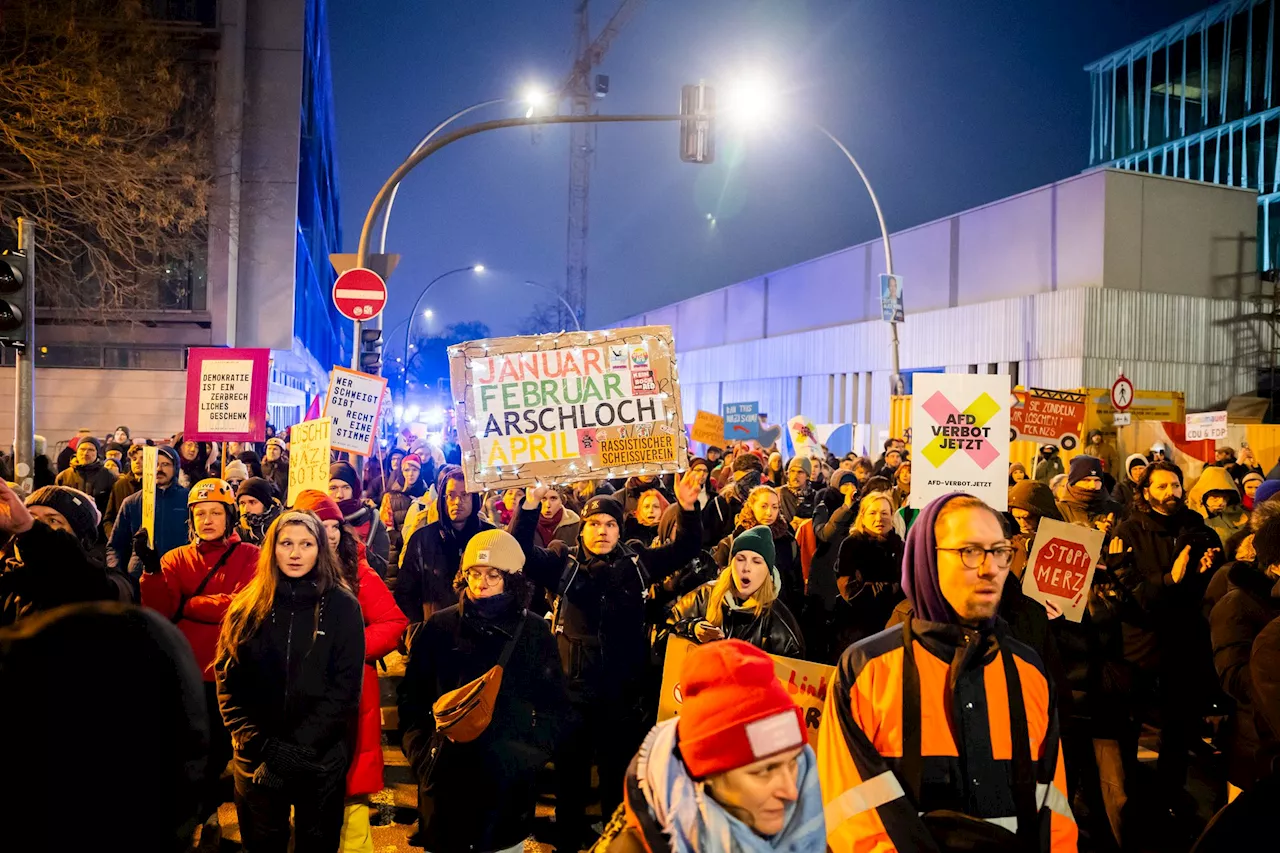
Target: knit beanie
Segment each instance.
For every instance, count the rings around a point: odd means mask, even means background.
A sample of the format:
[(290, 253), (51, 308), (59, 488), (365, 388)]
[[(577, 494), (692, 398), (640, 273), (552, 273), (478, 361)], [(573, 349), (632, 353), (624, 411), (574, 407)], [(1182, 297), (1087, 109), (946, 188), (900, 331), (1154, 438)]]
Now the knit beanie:
[(311, 511), (322, 521), (333, 520), (341, 523), (344, 518), (336, 502), (325, 493), (309, 488), (298, 495), (292, 509), (302, 511)]
[(420, 468), (422, 467), (422, 460), (419, 455), (412, 453), (405, 456), (402, 460), (401, 464), (412, 464)]
[(706, 468), (709, 474), (712, 466), (707, 459), (700, 457), (694, 457), (690, 459), (689, 470), (692, 470), (700, 466)]
[(685, 659), (679, 676), (683, 702), (677, 725), (680, 755), (691, 776), (698, 779), (729, 771), (807, 744), (807, 732), (801, 711), (778, 680), (773, 662), (765, 652), (741, 640), (729, 639), (694, 647)]
[(76, 445), (77, 451), (81, 444), (87, 442), (95, 448), (100, 457), (102, 454), (102, 443), (97, 439), (91, 436), (82, 436)]
[(54, 510), (65, 517), (80, 541), (91, 547), (97, 541), (97, 530), (102, 518), (93, 498), (81, 491), (67, 486), (52, 485), (39, 488), (28, 497), (25, 502), (26, 507), (44, 506)]
[(812, 462), (808, 457), (796, 456), (791, 459), (787, 467), (788, 472), (793, 469), (799, 469), (807, 476), (812, 476)]
[(1242, 492), (1244, 486), (1251, 482), (1256, 482), (1260, 484), (1265, 481), (1263, 475), (1256, 472), (1251, 472), (1243, 477), (1241, 481)]
[(263, 504), (264, 508), (272, 506), (274, 495), (271, 482), (263, 478), (249, 478), (242, 481), (236, 493), (237, 498), (248, 496), (253, 497)]
[(731, 549), (731, 557), (743, 551), (750, 551), (759, 554), (772, 570), (776, 565), (776, 552), (772, 532), (768, 526), (758, 525), (738, 535), (733, 541)]
[(249, 471), (246, 465), (242, 462), (236, 460), (228, 463), (223, 471), (225, 481), (243, 481), (249, 477)]
[(362, 496), (362, 487), (359, 477), (352, 465), (346, 462), (337, 462), (330, 467), (329, 480), (340, 480), (348, 484), (352, 490), (352, 499), (359, 500)]
[(1274, 566), (1280, 565), (1280, 517), (1273, 517), (1264, 522), (1254, 535), (1253, 542), (1255, 553), (1255, 564), (1259, 570), (1265, 572)]
[(764, 467), (759, 457), (749, 453), (745, 453), (737, 457), (734, 462), (732, 469), (733, 473), (756, 471), (763, 472)]
[(1133, 468), (1140, 465), (1145, 467), (1148, 463), (1147, 458), (1142, 454), (1135, 453), (1128, 456), (1126, 460), (1126, 464), (1125, 468), (1126, 472), (1131, 472)]
[(517, 540), (505, 530), (497, 529), (488, 529), (474, 535), (467, 545), (461, 564), (460, 570), (464, 572), (474, 566), (487, 566), (508, 573), (522, 572), (525, 561), (525, 555)]
[(1254, 497), (1254, 502), (1255, 506), (1270, 499), (1280, 492), (1280, 480), (1265, 480), (1259, 486)]
[(157, 447), (158, 457), (162, 455), (170, 459), (174, 467), (176, 474), (181, 464), (181, 458), (176, 448), (168, 445), (161, 445)]
[(123, 456), (127, 450), (125, 446), (119, 443), (113, 441), (106, 444), (106, 452), (110, 452), (114, 451), (119, 453)]
[(581, 517), (584, 522), (592, 516), (599, 514), (606, 514), (613, 518), (621, 528), (624, 522), (624, 507), (622, 503), (610, 496), (598, 495), (588, 500), (583, 509)]
[(1084, 478), (1095, 477), (1101, 479), (1103, 471), (1101, 461), (1096, 457), (1081, 454), (1073, 458), (1070, 462), (1068, 477), (1068, 485), (1074, 485)]

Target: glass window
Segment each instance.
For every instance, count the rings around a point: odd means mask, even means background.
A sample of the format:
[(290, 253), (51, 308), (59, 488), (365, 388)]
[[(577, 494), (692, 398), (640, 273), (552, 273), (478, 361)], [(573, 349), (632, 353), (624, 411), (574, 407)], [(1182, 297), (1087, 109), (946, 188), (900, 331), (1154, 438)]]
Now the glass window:
[(35, 362), (36, 366), (55, 367), (101, 367), (103, 359), (102, 347), (66, 345), (37, 346)]

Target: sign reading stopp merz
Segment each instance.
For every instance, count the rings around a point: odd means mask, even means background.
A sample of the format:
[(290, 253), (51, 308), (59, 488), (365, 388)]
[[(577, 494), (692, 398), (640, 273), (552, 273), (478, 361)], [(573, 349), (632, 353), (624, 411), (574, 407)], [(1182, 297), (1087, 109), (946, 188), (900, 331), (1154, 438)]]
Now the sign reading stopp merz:
[(188, 355), (187, 388), (183, 439), (199, 441), (261, 441), (265, 439), (267, 392), (270, 350), (264, 349), (191, 348)]
[(670, 327), (655, 326), (539, 337), (498, 338), (455, 345), (449, 349), (452, 389), (466, 416), (459, 419), (459, 438), (464, 450), (463, 467), (471, 490), (624, 475), (644, 469), (648, 472), (679, 471), (687, 443), (680, 414), (679, 390), (672, 371), (674, 348)]
[(1101, 531), (1072, 525), (1042, 517), (1023, 577), (1023, 592), (1029, 597), (1042, 602), (1049, 600), (1056, 604), (1069, 621), (1080, 622), (1087, 604), (1087, 598), (1102, 546), (1104, 535)]

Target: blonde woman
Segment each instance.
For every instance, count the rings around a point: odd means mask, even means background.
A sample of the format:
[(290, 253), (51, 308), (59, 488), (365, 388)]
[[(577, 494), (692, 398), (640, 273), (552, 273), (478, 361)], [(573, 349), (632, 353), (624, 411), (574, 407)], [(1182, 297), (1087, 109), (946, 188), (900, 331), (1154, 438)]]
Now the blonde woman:
[(738, 535), (731, 544), (730, 565), (722, 571), (718, 579), (689, 592), (675, 604), (668, 620), (668, 628), (673, 633), (700, 644), (728, 638), (743, 640), (768, 653), (797, 658), (803, 657), (805, 650), (801, 631), (792, 613), (778, 597), (780, 578), (776, 565), (773, 532), (766, 526), (756, 526)]
[(897, 604), (905, 598), (901, 585), (903, 542), (893, 527), (894, 507), (891, 499), (884, 492), (873, 492), (860, 500), (857, 518), (850, 534), (839, 546), (836, 568), (837, 582), (843, 603), (836, 607), (836, 653), (841, 653), (850, 643), (883, 631)]
[(359, 603), (346, 585), (320, 519), (308, 511), (290, 511), (281, 515), (266, 532), (255, 576), (230, 604), (218, 640), (215, 668), (220, 710), (234, 745), (235, 804), (245, 848), (256, 853), (283, 853), (289, 846), (291, 805), (294, 809), (295, 853), (338, 850), (343, 819), (346, 771), (350, 758), (349, 736), (357, 721), (364, 665), (364, 631)]
[(799, 556), (799, 548), (789, 525), (782, 517), (779, 491), (771, 486), (757, 486), (750, 491), (737, 518), (733, 531), (716, 545), (712, 553), (717, 565), (722, 569), (728, 567), (733, 554), (733, 544), (739, 536), (757, 526), (767, 527), (771, 531), (776, 560), (773, 564), (781, 578), (781, 587), (778, 591), (778, 597), (793, 607), (799, 608), (804, 599), (804, 578)]

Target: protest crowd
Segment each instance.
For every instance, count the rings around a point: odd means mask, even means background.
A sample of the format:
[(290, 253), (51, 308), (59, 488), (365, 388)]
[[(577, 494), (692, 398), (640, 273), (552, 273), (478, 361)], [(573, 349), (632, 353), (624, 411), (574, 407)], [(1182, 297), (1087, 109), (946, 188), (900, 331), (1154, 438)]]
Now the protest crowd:
[[(384, 787), (378, 666), (391, 653), (407, 655), (392, 743), (401, 746), (420, 784), (415, 844), (436, 853), (521, 850), (533, 835), (563, 851), (1042, 851), (1217, 850), (1244, 844), (1280, 780), (1280, 475), (1225, 447), (1190, 485), (1161, 444), (1122, 460), (1098, 432), (1065, 465), (1055, 445), (1010, 468), (1007, 513), (959, 492), (911, 508), (912, 460), (903, 440), (886, 440), (878, 456), (784, 455), (753, 440), (709, 448), (672, 473), (483, 493), (469, 491), (456, 440), (393, 442), (358, 468), (334, 454), (326, 487), (289, 496), (290, 433), (270, 430), (261, 445), (136, 436), (124, 425), (103, 438), (86, 431), (54, 449), (39, 438), (33, 492), (0, 483), (0, 526), (6, 540), (0, 595), (0, 721), (8, 765), (32, 780), (50, 763), (70, 762), (82, 773), (77, 818), (99, 848), (180, 851), (218, 834), (218, 809), (231, 796), (248, 851), (317, 851), (372, 851), (369, 797)], [(1103, 547), (1078, 621), (1024, 591), (1038, 529), (1046, 519), (1102, 533)], [(45, 850), (35, 832), (50, 810), (40, 786), (8, 780), (0, 820), (18, 850)], [(817, 706), (803, 704), (774, 673), (779, 658), (826, 667)], [(680, 715), (660, 713), (664, 663), (679, 648)], [(145, 447), (156, 449), (153, 520), (143, 520)], [(1193, 776), (1220, 812), (1207, 829), (1188, 790)], [(149, 805), (145, 822), (119, 814), (125, 803)], [(537, 822), (537, 806), (554, 798), (554, 822)], [(1156, 767), (1138, 759), (1158, 744)]]

